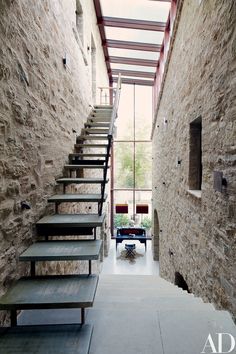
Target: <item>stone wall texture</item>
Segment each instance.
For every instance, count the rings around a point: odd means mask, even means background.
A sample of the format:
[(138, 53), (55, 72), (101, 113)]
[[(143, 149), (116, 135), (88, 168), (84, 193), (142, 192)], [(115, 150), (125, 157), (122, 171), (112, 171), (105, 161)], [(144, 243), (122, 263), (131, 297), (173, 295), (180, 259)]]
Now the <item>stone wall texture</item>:
[[(173, 282), (175, 281), (175, 273), (179, 272), (185, 279), (191, 292), (207, 301), (214, 303), (217, 307), (227, 309), (236, 317), (236, 181), (235, 177), (236, 155), (236, 36), (236, 2), (232, 0), (223, 1), (213, 0), (184, 0), (167, 72), (162, 94), (156, 114), (156, 120), (153, 141), (153, 210), (155, 222), (154, 249), (154, 258), (160, 257), (160, 266), (161, 276)], [(202, 189), (195, 194), (189, 190), (189, 163), (190, 123), (201, 116), (202, 119)], [(221, 171), (227, 182), (227, 188), (223, 187), (222, 193), (214, 190), (213, 171)]]
[[(18, 256), (36, 239), (34, 223), (47, 213), (53, 212), (53, 208), (47, 205), (47, 197), (58, 191), (55, 180), (63, 175), (63, 166), (73, 148), (76, 138), (74, 130), (79, 133), (91, 109), (89, 105), (93, 103), (95, 86), (108, 86), (106, 70), (96, 18), (92, 0), (80, 0), (83, 13), (82, 39), (76, 25), (76, 0), (22, 0), (0, 0), (0, 223), (0, 296), (4, 293), (13, 280), (29, 271), (29, 265), (18, 264)], [(21, 210), (21, 201), (26, 201), (31, 205), (31, 210)], [(56, 264), (55, 269), (62, 271), (64, 266)], [(5, 314), (1, 314), (0, 322), (4, 320)], [(71, 210), (78, 211), (75, 206), (71, 206)], [(45, 267), (45, 271), (51, 271), (51, 267)], [(66, 57), (66, 66), (61, 60)], [(91, 64), (96, 65), (97, 71)]]

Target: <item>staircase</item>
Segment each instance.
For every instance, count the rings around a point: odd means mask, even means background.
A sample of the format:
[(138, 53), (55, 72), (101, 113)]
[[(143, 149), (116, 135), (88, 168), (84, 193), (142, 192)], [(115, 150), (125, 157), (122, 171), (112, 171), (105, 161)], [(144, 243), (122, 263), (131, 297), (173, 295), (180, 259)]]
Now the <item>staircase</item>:
[[(217, 349), (218, 341), (217, 333), (229, 333), (236, 339), (236, 328), (231, 317), (227, 311), (217, 311), (212, 304), (205, 303), (200, 299), (157, 276), (151, 275), (125, 275), (105, 274), (100, 276), (99, 284), (93, 308), (89, 312), (87, 321), (95, 324), (90, 350), (90, 354), (118, 354), (122, 353), (131, 354), (201, 354), (210, 333)], [(230, 345), (229, 336), (224, 336), (222, 343), (222, 353), (229, 353)], [(214, 353), (208, 343), (204, 353)], [(230, 353), (236, 354), (236, 346)]]
[[(102, 227), (105, 217), (103, 210), (103, 204), (106, 200), (105, 187), (108, 181), (107, 177), (108, 165), (113, 136), (114, 121), (116, 117), (120, 91), (120, 84), (117, 90), (114, 106), (95, 106), (92, 111), (75, 145), (75, 152), (69, 155), (69, 162), (64, 167), (65, 177), (58, 179), (57, 183), (63, 185), (63, 194), (55, 195), (49, 198), (47, 202), (55, 204), (55, 214), (45, 216), (36, 223), (36, 228), (39, 241), (33, 244), (20, 256), (19, 260), (23, 262), (30, 262), (30, 276), (19, 278), (0, 300), (0, 310), (10, 311), (11, 327), (0, 329), (0, 354), (13, 354), (17, 353), (24, 354), (34, 353), (43, 354), (47, 353), (80, 354), (88, 354), (93, 326), (85, 324), (85, 309), (93, 306), (98, 282), (98, 275), (92, 274), (92, 260), (98, 260), (102, 249), (102, 240), (97, 238), (97, 228)], [(17, 313), (22, 310), (43, 310), (49, 310), (63, 309), (80, 309), (80, 317), (75, 325), (62, 324), (56, 325), (17, 326)], [(38, 275), (37, 264), (41, 262), (51, 262), (54, 261), (88, 261), (88, 274), (50, 275)], [(65, 203), (86, 203), (88, 202), (97, 203), (97, 213), (69, 214), (60, 213), (60, 204)], [(75, 185), (97, 185), (101, 188), (99, 193), (82, 194), (68, 193), (68, 186)], [(86, 177), (88, 171), (96, 175), (99, 169), (102, 177)], [(102, 144), (98, 143), (102, 139)]]

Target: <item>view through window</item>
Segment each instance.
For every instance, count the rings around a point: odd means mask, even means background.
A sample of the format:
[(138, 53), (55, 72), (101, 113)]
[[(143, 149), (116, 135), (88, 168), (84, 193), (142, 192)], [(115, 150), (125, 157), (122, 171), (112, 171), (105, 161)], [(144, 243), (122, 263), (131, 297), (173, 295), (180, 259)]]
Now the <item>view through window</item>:
[[(114, 206), (121, 204), (128, 204), (128, 214), (122, 214), (116, 213), (116, 207), (114, 211), (114, 227), (125, 226), (140, 226), (145, 227), (147, 231), (147, 235), (150, 235), (151, 221), (151, 174), (152, 162), (151, 143), (150, 138), (151, 134), (152, 114), (152, 88), (148, 87), (133, 85), (122, 85), (122, 89), (117, 122), (117, 135), (114, 144)], [(142, 214), (137, 209), (140, 205), (145, 206)]]

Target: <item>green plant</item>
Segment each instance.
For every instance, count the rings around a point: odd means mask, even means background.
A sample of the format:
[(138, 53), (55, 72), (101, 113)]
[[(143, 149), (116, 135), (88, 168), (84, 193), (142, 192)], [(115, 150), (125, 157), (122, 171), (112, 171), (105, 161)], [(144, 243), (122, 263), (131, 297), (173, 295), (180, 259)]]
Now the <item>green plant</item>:
[(129, 225), (129, 221), (130, 221), (128, 216), (123, 214), (116, 214), (114, 218), (114, 224), (115, 228), (120, 227), (127, 226)]
[(152, 224), (152, 222), (150, 218), (146, 217), (145, 216), (141, 222), (141, 226), (147, 229), (150, 229)]

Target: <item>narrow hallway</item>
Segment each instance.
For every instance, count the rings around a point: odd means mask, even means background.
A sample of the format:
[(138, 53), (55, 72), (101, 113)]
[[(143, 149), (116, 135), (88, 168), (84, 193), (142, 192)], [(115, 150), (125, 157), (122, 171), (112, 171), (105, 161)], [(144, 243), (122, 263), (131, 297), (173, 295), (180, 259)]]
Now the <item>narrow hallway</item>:
[[(112, 240), (109, 256), (105, 259), (93, 308), (88, 310), (87, 323), (94, 324), (94, 329), (90, 349), (90, 354), (184, 354), (198, 354), (202, 352), (209, 333), (213, 335), (213, 340), (216, 340), (216, 334), (223, 331), (236, 336), (235, 327), (229, 314), (225, 311), (216, 311), (212, 304), (204, 303), (201, 298), (197, 298), (159, 277), (159, 263), (153, 261), (151, 255), (151, 241), (148, 242), (146, 255), (143, 246), (136, 241), (136, 250), (139, 256), (132, 262), (120, 257), (124, 249), (124, 244), (119, 245), (116, 253), (114, 240)], [(226, 351), (228, 343), (224, 342), (224, 348)]]

